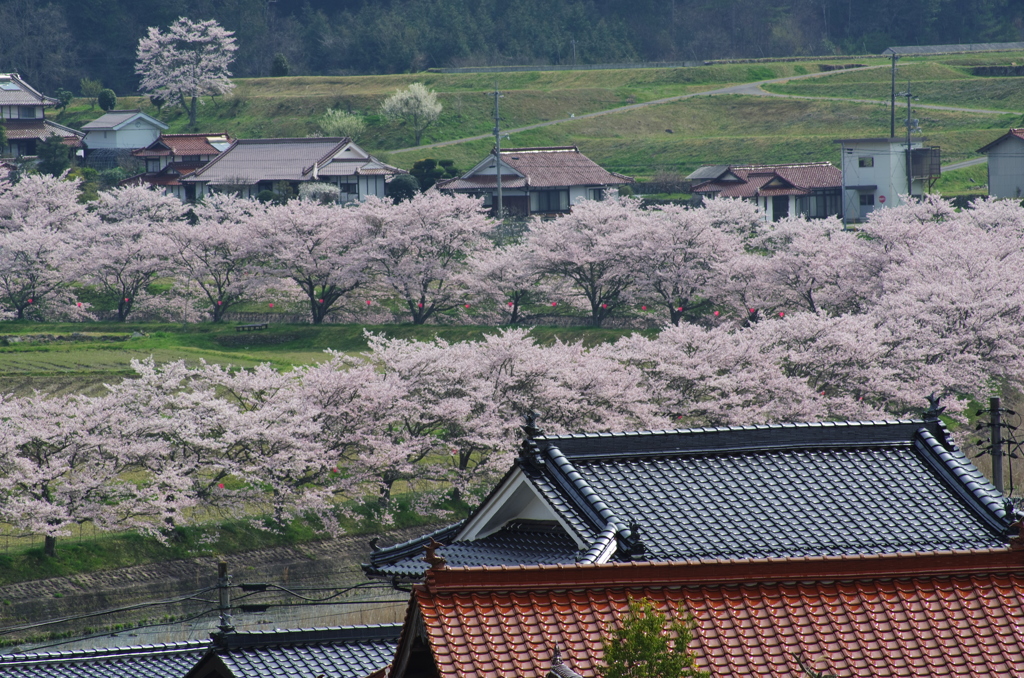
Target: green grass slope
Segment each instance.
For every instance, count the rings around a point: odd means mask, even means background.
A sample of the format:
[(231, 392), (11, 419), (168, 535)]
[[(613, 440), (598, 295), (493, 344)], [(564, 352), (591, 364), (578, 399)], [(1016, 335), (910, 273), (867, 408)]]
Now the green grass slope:
[[(511, 129), (664, 98), (698, 93), (732, 84), (821, 72), (830, 65), (850, 63), (850, 58), (793, 62), (725, 64), (686, 68), (443, 74), (432, 72), (384, 76), (318, 77), (239, 79), (231, 95), (210, 99), (200, 108), (199, 129), (242, 137), (304, 136), (317, 133), (316, 119), (331, 107), (364, 115), (368, 128), (358, 142), (391, 163), (407, 168), (422, 157), (451, 158), (464, 170), (477, 162), (492, 147), (489, 139), (457, 143), (439, 148), (394, 152), (411, 145), (412, 134), (401, 125), (389, 123), (376, 113), (382, 100), (397, 89), (418, 81), (437, 91), (445, 109), (439, 121), (425, 133), (423, 143), (447, 142), (491, 132), (494, 86), (502, 90), (502, 128)], [(771, 93), (838, 99), (875, 99), (880, 104), (743, 96), (700, 97), (587, 119), (577, 119), (512, 135), (507, 143), (516, 146), (576, 144), (593, 159), (612, 170), (648, 180), (660, 172), (687, 173), (700, 165), (733, 162), (761, 163), (839, 160), (834, 138), (888, 135), (890, 74), (887, 59), (857, 59), (857, 63), (882, 67), (858, 71), (839, 71), (820, 77), (764, 86)], [(1022, 124), (1024, 78), (973, 76), (973, 66), (1008, 65), (1024, 61), (1024, 53), (976, 54), (901, 59), (897, 81), (901, 90), (909, 79), (918, 102), (999, 111), (987, 114), (918, 109), (915, 113), (929, 142), (941, 146), (946, 163), (975, 156), (975, 150), (1009, 127)], [(101, 112), (79, 100), (57, 120), (79, 128)], [(165, 106), (160, 116), (176, 132), (186, 131), (187, 117), (180, 107)], [(146, 98), (124, 97), (118, 107), (141, 106), (147, 113), (157, 114)]]

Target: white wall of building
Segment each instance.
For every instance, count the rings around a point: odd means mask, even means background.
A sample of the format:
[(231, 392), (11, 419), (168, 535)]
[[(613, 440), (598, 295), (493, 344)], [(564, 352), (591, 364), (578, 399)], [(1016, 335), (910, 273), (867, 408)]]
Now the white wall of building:
[(1001, 198), (1024, 198), (1024, 140), (1016, 137), (1010, 137), (988, 152), (988, 188), (990, 196)]
[(148, 124), (144, 121), (139, 120), (120, 130), (95, 130), (87, 132), (83, 142), (88, 149), (123, 149), (128, 150), (148, 147), (159, 137), (161, 130)]

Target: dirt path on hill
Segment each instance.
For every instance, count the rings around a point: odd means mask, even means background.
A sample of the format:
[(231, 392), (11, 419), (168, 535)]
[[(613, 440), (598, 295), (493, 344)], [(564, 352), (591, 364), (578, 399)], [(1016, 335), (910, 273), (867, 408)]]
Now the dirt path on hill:
[[(663, 98), (544, 122), (520, 127), (505, 129), (502, 133), (513, 134), (544, 127), (630, 111), (657, 105), (676, 102), (698, 97), (733, 95), (785, 98), (871, 104), (889, 103), (889, 100), (859, 99), (850, 99), (831, 97), (815, 97), (768, 92), (761, 87), (767, 84), (778, 84), (796, 80), (825, 77), (841, 73), (845, 73), (890, 67), (886, 64), (868, 66), (770, 79), (699, 92)], [(915, 103), (914, 108), (982, 114), (1001, 114), (1024, 115), (1021, 111), (1004, 111)], [(389, 151), (395, 153), (424, 150), (444, 147), (461, 143), (492, 138), (494, 134), (484, 134), (458, 139)]]

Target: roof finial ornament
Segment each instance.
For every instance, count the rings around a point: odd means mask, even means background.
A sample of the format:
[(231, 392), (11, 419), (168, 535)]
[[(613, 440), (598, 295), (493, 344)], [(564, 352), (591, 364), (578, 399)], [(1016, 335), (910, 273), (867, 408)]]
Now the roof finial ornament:
[(629, 525), (630, 535), (629, 556), (631, 560), (645, 560), (646, 552), (646, 547), (642, 539), (641, 526), (637, 521), (633, 520)]
[(552, 667), (560, 665), (564, 663), (562, 659), (559, 646), (555, 644), (551, 664)]
[(938, 421), (939, 417), (946, 408), (939, 406), (941, 398), (941, 396), (936, 396), (935, 392), (933, 392), (929, 395), (925, 397), (929, 403), (930, 407), (924, 414), (924, 421)]
[(379, 544), (380, 537), (375, 535), (368, 543), (372, 552), (377, 552), (381, 550), (378, 544)]
[(431, 537), (430, 541), (425, 548), (425, 554), (422, 560), (426, 562), (430, 567), (429, 569), (439, 570), (444, 568), (446, 561), (442, 556), (436, 554), (436, 549), (444, 545)]
[(537, 427), (536, 423), (538, 416), (536, 412), (532, 410), (525, 415), (525, 423), (521, 428), (526, 436), (521, 444), (520, 456), (526, 460), (528, 460), (535, 465), (544, 463), (536, 457), (540, 450), (535, 439), (544, 434), (543, 430)]

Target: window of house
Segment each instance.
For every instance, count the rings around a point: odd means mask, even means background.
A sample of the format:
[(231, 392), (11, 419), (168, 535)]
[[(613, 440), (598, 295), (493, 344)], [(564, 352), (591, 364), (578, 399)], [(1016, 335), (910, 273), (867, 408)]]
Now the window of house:
[(604, 200), (605, 196), (605, 190), (602, 186), (602, 188), (594, 188), (588, 189), (588, 198), (592, 200), (599, 201)]
[(874, 166), (874, 161), (873, 157), (864, 156), (866, 157), (858, 157), (858, 163), (859, 167), (864, 168), (869, 168)]
[(201, 155), (187, 155), (183, 157), (183, 162), (196, 163), (201, 161)]
[(873, 206), (875, 203), (875, 198), (874, 194), (859, 194), (859, 204), (863, 206)]
[(552, 190), (550, 191), (539, 191), (535, 192), (537, 199), (537, 212), (551, 212), (564, 211), (568, 209), (568, 190)]
[(147, 172), (158, 172), (160, 169), (160, 160), (157, 158), (150, 158), (146, 160)]
[(20, 117), (28, 119), (35, 118), (36, 116), (36, 108), (33, 106), (20, 106)]

